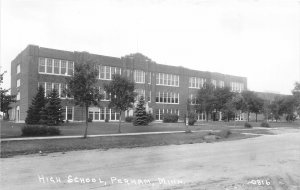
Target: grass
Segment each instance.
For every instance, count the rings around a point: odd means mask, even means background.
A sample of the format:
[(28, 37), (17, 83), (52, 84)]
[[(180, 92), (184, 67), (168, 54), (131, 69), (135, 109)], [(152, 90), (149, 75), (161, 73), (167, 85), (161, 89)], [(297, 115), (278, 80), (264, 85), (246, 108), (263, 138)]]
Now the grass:
[[(121, 123), (121, 129), (122, 133), (150, 132), (173, 131), (185, 131), (186, 127), (183, 123), (151, 123), (147, 126), (133, 126), (132, 123)], [(118, 123), (114, 123), (112, 122), (108, 123), (100, 122), (93, 122), (89, 124), (88, 131), (88, 135), (107, 134), (113, 134), (118, 133)], [(9, 122), (5, 121), (1, 121), (1, 138), (10, 138), (21, 137), (21, 129), (24, 124)], [(69, 136), (76, 135), (83, 135), (85, 127), (85, 123), (79, 122), (77, 123), (65, 123), (58, 127), (61, 131), (61, 135)], [(204, 122), (205, 125), (201, 124), (193, 126), (189, 126), (189, 129), (196, 131), (203, 130), (209, 130), (229, 128), (225, 124), (219, 123), (218, 125), (212, 126), (208, 123)]]
[[(2, 158), (15, 156), (16, 155), (34, 154), (40, 151), (44, 153), (58, 152), (62, 152), (78, 150), (82, 150), (99, 149), (104, 150), (112, 148), (123, 148), (146, 147), (166, 145), (174, 145), (187, 144), (200, 143), (204, 142), (204, 136), (208, 135), (209, 132), (201, 131), (202, 132), (167, 134), (147, 135), (131, 136), (99, 137), (83, 139), (84, 138), (70, 139), (41, 140), (14, 141), (5, 141), (1, 143), (1, 156)], [(250, 136), (238, 133), (232, 133), (227, 138), (219, 139), (216, 141), (229, 140), (233, 140), (247, 138)]]

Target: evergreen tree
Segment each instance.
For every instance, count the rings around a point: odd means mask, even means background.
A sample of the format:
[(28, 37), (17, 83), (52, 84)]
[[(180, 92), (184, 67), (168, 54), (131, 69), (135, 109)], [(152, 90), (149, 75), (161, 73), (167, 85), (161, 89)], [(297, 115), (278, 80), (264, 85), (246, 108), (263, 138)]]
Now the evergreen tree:
[(140, 99), (135, 111), (135, 118), (136, 116), (134, 123), (134, 125), (146, 125), (148, 124), (148, 120), (146, 110), (144, 105), (145, 105), (144, 97), (142, 96)]
[(47, 100), (44, 95), (45, 93), (44, 88), (41, 86), (39, 86), (38, 91), (36, 95), (33, 99), (31, 104), (27, 112), (27, 116), (25, 120), (26, 124), (38, 124), (41, 118), (40, 115), (40, 111), (41, 113), (43, 106), (44, 108), (47, 101)]
[[(44, 115), (43, 117), (45, 116), (46, 113), (47, 119), (46, 117), (47, 123), (49, 125), (57, 125), (62, 122), (62, 111), (61, 100), (60, 100), (58, 92), (54, 89), (49, 95), (47, 98), (48, 99), (47, 103), (45, 107), (45, 110), (42, 110), (42, 114), (40, 115)], [(42, 119), (46, 119), (44, 118), (42, 118)]]

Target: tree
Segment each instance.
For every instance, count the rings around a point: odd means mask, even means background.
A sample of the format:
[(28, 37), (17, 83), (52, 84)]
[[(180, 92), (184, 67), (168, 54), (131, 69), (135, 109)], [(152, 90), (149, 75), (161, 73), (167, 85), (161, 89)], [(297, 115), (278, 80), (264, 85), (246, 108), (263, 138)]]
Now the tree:
[(281, 105), (283, 101), (283, 98), (279, 97), (275, 97), (275, 100), (271, 102), (270, 106), (269, 107), (271, 114), (272, 118), (274, 118), (276, 122), (280, 119), (280, 117), (282, 114), (281, 107), (282, 107)]
[(109, 104), (109, 107), (113, 108), (119, 112), (120, 113), (119, 122), (119, 127), (118, 132), (121, 133), (121, 122), (122, 112), (124, 112), (130, 108), (132, 108), (135, 101), (136, 94), (134, 91), (134, 83), (125, 77), (123, 77), (119, 75), (113, 75), (113, 78), (111, 82), (104, 85), (104, 90), (105, 88), (106, 93), (111, 94), (111, 100)]
[(214, 90), (215, 102), (215, 109), (218, 111), (226, 112), (224, 113), (229, 117), (230, 114), (233, 110), (235, 113), (235, 107), (232, 100), (233, 100), (234, 94), (230, 89), (229, 87), (224, 87), (226, 88), (217, 88)]
[(73, 102), (77, 105), (82, 106), (80, 107), (85, 108), (86, 120), (86, 126), (83, 137), (85, 138), (87, 137), (88, 121), (88, 112), (89, 106), (93, 105), (95, 106), (99, 105), (100, 102), (103, 96), (100, 92), (98, 87), (96, 86), (98, 74), (98, 69), (97, 71), (95, 64), (91, 61), (89, 60), (75, 65), (74, 74), (74, 75), (67, 79), (68, 88), (66, 90), (69, 97), (73, 97)]
[(296, 99), (292, 96), (290, 95), (285, 97), (280, 105), (280, 113), (282, 114), (286, 114), (287, 116), (286, 115), (286, 120), (289, 122), (294, 120), (295, 116), (294, 114), (296, 110)]
[(249, 117), (251, 112), (254, 113), (256, 113), (256, 122), (257, 120), (257, 114), (262, 110), (263, 106), (263, 100), (256, 95), (253, 91), (249, 91), (247, 90), (242, 92), (242, 96), (244, 101), (244, 106), (243, 106), (247, 112), (247, 119), (249, 123)]
[[(0, 87), (0, 99), (1, 109), (0, 111), (4, 113), (5, 115), (4, 119), (9, 119), (9, 112), (8, 112), (12, 107), (10, 105), (11, 103), (16, 102), (15, 97), (16, 97), (15, 95), (11, 95), (7, 94), (9, 90), (7, 89), (2, 89), (2, 87)], [(6, 71), (0, 74), (0, 84), (4, 83), (3, 82), (3, 77), (6, 72)]]
[(251, 112), (256, 114), (256, 123), (257, 121), (257, 116), (259, 112), (260, 114), (263, 110), (264, 100), (260, 98), (256, 95), (255, 95), (251, 98), (253, 98), (251, 102), (250, 110)]
[(45, 93), (44, 88), (41, 86), (39, 86), (38, 91), (36, 95), (32, 100), (32, 102), (28, 110), (27, 111), (27, 116), (25, 120), (25, 123), (28, 124), (38, 124), (41, 118), (40, 115), (41, 110), (42, 112), (42, 108), (44, 108), (47, 101), (44, 95)]
[(298, 114), (299, 117), (300, 115), (300, 82), (296, 82), (295, 85), (294, 90), (293, 88), (292, 93), (295, 99), (295, 104), (296, 110)]
[(212, 83), (204, 83), (203, 88), (199, 89), (197, 93), (196, 101), (197, 103), (196, 107), (195, 107), (198, 112), (205, 112), (207, 121), (208, 121), (208, 113), (210, 113), (213, 111), (216, 98), (215, 98), (214, 94), (214, 90), (215, 88)]
[(62, 108), (61, 104), (61, 100), (59, 97), (59, 96), (58, 92), (54, 89), (49, 95), (47, 98), (47, 103), (45, 107), (45, 111), (43, 111), (47, 113), (47, 125), (57, 125), (63, 121)]
[(9, 113), (8, 111), (13, 107), (9, 106), (12, 105), (10, 104), (16, 102), (15, 98), (17, 97), (15, 95), (11, 95), (5, 94), (9, 91), (7, 90), (5, 90), (1, 89), (0, 92), (1, 109), (0, 111), (4, 113), (5, 115), (5, 119), (9, 119)]
[(138, 104), (137, 105), (136, 109), (135, 110), (135, 116), (134, 125), (147, 125), (148, 123), (147, 113), (146, 113), (144, 97), (142, 95), (141, 97)]

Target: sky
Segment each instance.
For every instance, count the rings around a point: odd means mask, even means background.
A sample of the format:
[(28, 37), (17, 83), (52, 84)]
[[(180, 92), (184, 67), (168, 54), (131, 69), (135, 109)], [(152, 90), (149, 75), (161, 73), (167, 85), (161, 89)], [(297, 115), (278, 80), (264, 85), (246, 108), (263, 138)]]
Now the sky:
[(8, 71), (4, 78), (3, 88), (10, 88), (10, 63), (27, 45), (32, 44), (44, 47), (72, 51), (84, 51), (96, 54), (117, 57), (121, 57), (133, 53), (140, 52), (157, 63), (184, 67), (197, 70), (216, 72), (233, 75), (247, 77), (249, 90), (264, 92), (272, 92), (284, 94), (291, 94), (295, 82), (300, 80), (300, 0), (157, 0), (1, 0), (1, 27), (0, 32), (1, 44), (0, 49), (1, 73)]

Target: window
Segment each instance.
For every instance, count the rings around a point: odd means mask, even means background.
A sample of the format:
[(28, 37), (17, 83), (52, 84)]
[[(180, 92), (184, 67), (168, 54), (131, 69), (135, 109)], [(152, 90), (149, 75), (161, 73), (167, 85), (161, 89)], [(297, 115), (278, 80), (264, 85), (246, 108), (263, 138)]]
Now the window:
[(100, 108), (100, 120), (105, 120), (105, 108)]
[(70, 61), (68, 61), (68, 75), (73, 75), (74, 66), (74, 62)]
[(219, 86), (220, 88), (224, 88), (225, 84), (224, 85), (224, 81), (219, 81)]
[(17, 67), (17, 74), (20, 73), (20, 64), (18, 64)]
[(56, 59), (54, 59), (54, 74), (61, 74), (59, 73), (60, 65), (60, 61)]
[(148, 84), (151, 84), (151, 72), (148, 72)]
[(61, 62), (61, 73), (62, 75), (66, 75), (66, 62), (67, 61), (63, 60)]
[(20, 100), (20, 91), (17, 92), (16, 100)]
[(99, 120), (99, 116), (100, 112), (98, 111), (96, 111), (94, 116), (94, 120)]
[(136, 89), (135, 92), (137, 93), (136, 100), (137, 101), (139, 101), (143, 95), (145, 101), (145, 90), (143, 89)]
[(121, 74), (121, 68), (116, 67), (104, 66), (100, 65), (99, 68), (100, 66), (99, 71), (99, 79), (106, 80), (111, 80), (113, 75), (116, 74), (122, 75)]
[(89, 111), (88, 114), (88, 118), (92, 120), (93, 120), (93, 112)]
[(46, 95), (49, 95), (51, 93), (52, 89), (52, 83), (48, 82), (46, 84), (46, 90), (45, 88)]
[(100, 76), (99, 74), (100, 79), (105, 79), (105, 66), (100, 66), (100, 70), (99, 68), (100, 72)]
[(73, 108), (71, 107), (67, 107), (67, 120), (73, 120)]
[(157, 73), (156, 76), (156, 83), (157, 85), (174, 86), (179, 87), (179, 76), (177, 75), (168, 74), (164, 73)]
[(39, 58), (39, 72), (41, 73), (45, 73), (45, 58)]
[(44, 91), (45, 89), (45, 83), (43, 81), (42, 83), (38, 83), (38, 87), (41, 87), (39, 86), (43, 87)]
[(69, 76), (73, 75), (74, 69), (74, 63), (73, 61), (69, 61), (57, 59), (45, 58), (40, 57), (39, 60), (39, 65), (38, 69), (39, 73), (45, 74), (44, 73), (48, 74), (61, 75), (65, 75)]
[(134, 70), (134, 81), (137, 83), (145, 83), (145, 72), (141, 70)]
[(66, 84), (61, 83), (63, 84), (61, 84), (60, 93), (60, 97), (62, 98), (66, 98)]
[(212, 80), (212, 83), (215, 89), (217, 86), (216, 80)]
[(174, 104), (178, 104), (179, 102), (179, 93), (173, 92), (156, 92), (156, 97), (155, 101), (158, 103), (163, 103)]
[(46, 70), (47, 68), (46, 72), (51, 74), (52, 72), (53, 74), (52, 70), (53, 66), (52, 61), (52, 59), (47, 58), (47, 65)]
[(106, 75), (105, 79), (109, 79), (107, 80), (111, 79), (110, 72), (110, 67), (108, 66), (106, 66), (105, 73), (106, 71)]
[(59, 83), (53, 83), (53, 89), (55, 89), (59, 96), (60, 91), (59, 93), (60, 89), (59, 91), (60, 87), (59, 89), (60, 85)]
[(196, 95), (192, 94), (190, 94), (190, 103), (191, 105), (195, 105), (196, 103)]
[(20, 79), (18, 79), (17, 82), (17, 87), (21, 86), (20, 85)]
[(195, 88), (199, 89), (203, 87), (205, 79), (201, 78), (194, 77), (190, 77), (189, 80), (189, 88)]

